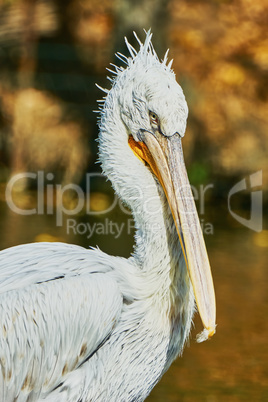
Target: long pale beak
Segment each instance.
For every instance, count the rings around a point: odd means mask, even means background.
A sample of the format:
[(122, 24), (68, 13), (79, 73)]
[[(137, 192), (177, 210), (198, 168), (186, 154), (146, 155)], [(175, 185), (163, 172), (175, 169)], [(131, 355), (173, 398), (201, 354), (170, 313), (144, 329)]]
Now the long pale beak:
[(137, 142), (130, 136), (129, 143), (134, 152), (139, 158), (148, 163), (164, 189), (174, 220), (190, 278), (192, 284), (196, 302), (200, 316), (204, 326), (204, 329), (197, 339), (200, 343), (201, 342), (213, 336), (215, 332), (216, 306), (214, 289), (210, 266), (202, 232), (199, 221), (184, 162), (181, 142), (181, 138), (177, 133), (172, 136), (168, 137), (158, 134), (158, 137), (149, 132), (144, 131), (140, 133), (141, 142)]

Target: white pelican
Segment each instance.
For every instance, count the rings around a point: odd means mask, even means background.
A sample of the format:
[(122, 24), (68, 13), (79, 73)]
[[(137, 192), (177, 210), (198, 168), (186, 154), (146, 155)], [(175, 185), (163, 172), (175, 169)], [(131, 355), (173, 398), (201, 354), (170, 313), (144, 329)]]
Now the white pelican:
[(4, 402), (18, 401), (95, 402), (143, 401), (173, 361), (182, 351), (190, 330), (196, 302), (204, 327), (200, 341), (212, 336), (215, 331), (215, 299), (212, 279), (207, 254), (183, 160), (181, 139), (185, 131), (188, 109), (183, 93), (167, 61), (167, 56), (160, 62), (151, 43), (151, 35), (148, 31), (144, 44), (137, 39), (140, 47), (138, 52), (126, 41), (131, 57), (120, 56), (127, 64), (126, 69), (117, 67), (111, 90), (107, 94), (101, 110), (99, 146), (103, 171), (113, 183), (114, 189), (132, 210), (136, 224), (135, 247), (133, 254), (129, 259), (110, 256), (97, 249), (88, 250), (75, 245), (56, 243), (40, 243), (17, 246), (0, 252), (0, 311), (1, 316), (0, 339), (0, 400)]

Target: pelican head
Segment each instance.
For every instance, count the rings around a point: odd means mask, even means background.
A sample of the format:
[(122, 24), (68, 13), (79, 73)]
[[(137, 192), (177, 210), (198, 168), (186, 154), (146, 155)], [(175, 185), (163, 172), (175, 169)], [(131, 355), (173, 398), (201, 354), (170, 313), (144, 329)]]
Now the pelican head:
[[(135, 141), (139, 141), (139, 135), (141, 131), (154, 132), (159, 131), (165, 136), (169, 137), (176, 133), (183, 136), (185, 132), (188, 109), (184, 95), (180, 86), (176, 81), (174, 73), (161, 63), (143, 71), (144, 66), (138, 65), (131, 78), (124, 86), (126, 92), (121, 94), (119, 101), (121, 108), (121, 117)], [(128, 96), (132, 97), (129, 100)]]
[[(167, 59), (167, 52), (162, 62), (158, 58), (151, 42), (151, 35), (148, 31), (144, 45), (138, 40), (140, 47), (138, 52), (126, 41), (131, 57), (127, 58), (121, 54), (117, 55), (127, 64), (126, 68), (116, 67), (115, 76), (112, 80), (113, 84), (112, 89), (107, 92), (101, 112), (100, 129), (100, 159), (105, 174), (111, 179), (116, 191), (120, 194), (124, 194), (124, 187), (128, 186), (128, 196), (123, 197), (126, 201), (135, 198), (135, 194), (131, 194), (130, 176), (133, 184), (137, 178), (145, 177), (144, 186), (149, 185), (153, 182), (163, 189), (171, 211), (192, 285), (197, 306), (205, 329), (199, 337), (200, 342), (215, 334), (215, 298), (213, 284), (209, 262), (203, 237), (184, 163), (181, 143), (181, 139), (185, 133), (188, 108), (183, 92)], [(135, 208), (129, 203), (134, 213)]]

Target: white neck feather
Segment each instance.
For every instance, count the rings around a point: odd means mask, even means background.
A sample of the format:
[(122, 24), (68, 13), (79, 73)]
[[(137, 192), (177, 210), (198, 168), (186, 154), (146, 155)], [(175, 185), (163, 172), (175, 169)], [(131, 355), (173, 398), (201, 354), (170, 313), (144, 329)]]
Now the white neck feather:
[(106, 97), (105, 107), (102, 112), (102, 116), (100, 124), (99, 147), (99, 158), (101, 162), (104, 174), (111, 180), (114, 189), (121, 199), (126, 203), (133, 213), (136, 228), (135, 239), (135, 245), (132, 260), (143, 272), (147, 272), (151, 279), (155, 278), (158, 286), (160, 285), (168, 291), (171, 284), (179, 280), (189, 280), (181, 248), (171, 212), (167, 203), (164, 192), (149, 169), (136, 157), (128, 144), (129, 135), (124, 124), (121, 119), (117, 93), (117, 87), (113, 87)]

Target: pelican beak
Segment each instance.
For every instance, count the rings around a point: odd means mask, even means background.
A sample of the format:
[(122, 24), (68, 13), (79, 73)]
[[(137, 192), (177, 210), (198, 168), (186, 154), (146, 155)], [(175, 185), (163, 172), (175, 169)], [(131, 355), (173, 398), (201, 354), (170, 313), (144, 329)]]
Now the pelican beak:
[(193, 289), (197, 306), (204, 328), (201, 334), (197, 337), (197, 341), (201, 342), (213, 336), (215, 332), (216, 306), (214, 289), (210, 266), (202, 232), (184, 162), (181, 139), (177, 133), (169, 137), (159, 134), (157, 137), (152, 133), (144, 131), (140, 133), (141, 142), (136, 142), (131, 136), (129, 140), (129, 145), (138, 157), (149, 164), (153, 172), (157, 177), (165, 192), (173, 217), (189, 274)]

